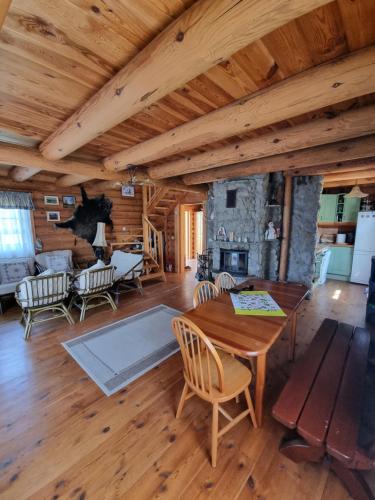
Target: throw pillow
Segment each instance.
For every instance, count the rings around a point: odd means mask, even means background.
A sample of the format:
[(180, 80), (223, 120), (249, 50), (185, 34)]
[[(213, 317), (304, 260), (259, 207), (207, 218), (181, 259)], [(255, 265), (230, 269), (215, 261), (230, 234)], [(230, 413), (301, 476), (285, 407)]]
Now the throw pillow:
[(19, 262), (9, 262), (0, 264), (0, 279), (2, 284), (16, 282), (18, 282), (30, 274), (30, 270), (27, 261), (23, 261)]
[(48, 255), (47, 257), (46, 255), (46, 260), (48, 269), (52, 269), (55, 272), (67, 272), (71, 271), (70, 266), (69, 258), (67, 256), (63, 255)]

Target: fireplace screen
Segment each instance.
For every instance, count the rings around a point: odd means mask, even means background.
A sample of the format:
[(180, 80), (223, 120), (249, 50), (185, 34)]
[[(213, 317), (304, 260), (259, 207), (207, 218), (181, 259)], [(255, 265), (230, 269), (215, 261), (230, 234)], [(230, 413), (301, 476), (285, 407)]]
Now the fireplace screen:
[(248, 269), (248, 252), (243, 250), (228, 250), (220, 249), (220, 271), (225, 271), (233, 274), (246, 276)]

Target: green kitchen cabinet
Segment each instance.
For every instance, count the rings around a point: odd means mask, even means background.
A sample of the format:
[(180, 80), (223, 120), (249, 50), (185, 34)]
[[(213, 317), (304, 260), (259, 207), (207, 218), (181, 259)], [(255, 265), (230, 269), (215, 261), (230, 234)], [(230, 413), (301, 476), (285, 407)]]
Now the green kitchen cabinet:
[(346, 281), (349, 281), (351, 273), (352, 264), (353, 256), (353, 247), (349, 246), (331, 246), (331, 257), (329, 263), (328, 269), (328, 273), (327, 277), (330, 278)]
[(337, 199), (339, 195), (333, 194), (322, 194), (320, 201), (320, 208), (318, 216), (318, 222), (332, 222), (336, 221)]
[(356, 222), (357, 220), (358, 213), (360, 208), (361, 199), (359, 198), (351, 198), (345, 197), (343, 215), (343, 222)]

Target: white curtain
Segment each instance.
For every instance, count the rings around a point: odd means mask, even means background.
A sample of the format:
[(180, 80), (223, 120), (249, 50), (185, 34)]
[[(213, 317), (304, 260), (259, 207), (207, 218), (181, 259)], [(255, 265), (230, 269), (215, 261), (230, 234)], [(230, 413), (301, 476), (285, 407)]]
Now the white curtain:
[(0, 208), (0, 258), (30, 257), (34, 255), (34, 250), (33, 235), (31, 221), (31, 211), (23, 209), (4, 209)]

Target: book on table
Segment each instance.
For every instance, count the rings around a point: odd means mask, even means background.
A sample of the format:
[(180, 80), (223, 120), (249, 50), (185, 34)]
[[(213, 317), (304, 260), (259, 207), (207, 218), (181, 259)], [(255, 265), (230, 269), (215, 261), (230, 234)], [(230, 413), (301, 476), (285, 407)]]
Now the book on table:
[(230, 293), (233, 306), (236, 314), (243, 315), (285, 317), (286, 315), (276, 302), (267, 291), (243, 291), (237, 294)]

